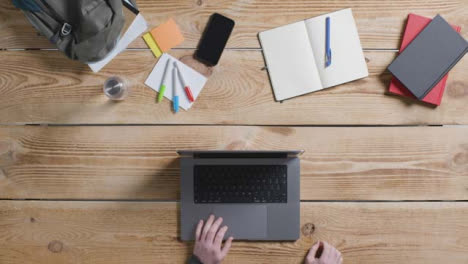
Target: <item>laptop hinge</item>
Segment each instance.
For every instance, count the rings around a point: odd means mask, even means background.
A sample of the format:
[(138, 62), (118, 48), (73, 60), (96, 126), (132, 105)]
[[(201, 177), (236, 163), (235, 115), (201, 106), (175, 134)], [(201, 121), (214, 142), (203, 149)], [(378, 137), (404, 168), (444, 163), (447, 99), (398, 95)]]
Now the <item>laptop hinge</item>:
[(194, 152), (193, 157), (199, 159), (210, 159), (214, 158), (218, 159), (231, 158), (287, 158), (289, 154), (280, 152), (276, 153), (256, 153), (250, 152), (244, 153), (240, 152), (234, 153), (236, 152), (213, 152), (211, 153), (195, 153)]

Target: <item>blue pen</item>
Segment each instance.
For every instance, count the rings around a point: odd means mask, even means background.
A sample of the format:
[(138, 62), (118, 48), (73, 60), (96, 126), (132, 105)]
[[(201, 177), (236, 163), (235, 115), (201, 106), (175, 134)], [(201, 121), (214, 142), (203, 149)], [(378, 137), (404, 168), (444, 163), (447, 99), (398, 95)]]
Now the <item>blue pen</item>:
[(325, 60), (325, 67), (327, 67), (331, 65), (331, 61), (332, 55), (330, 44), (330, 17), (326, 17), (326, 41)]
[(173, 66), (172, 72), (173, 78), (172, 82), (173, 86), (173, 110), (176, 114), (179, 110), (179, 92), (177, 88), (177, 80), (176, 82), (177, 77), (176, 72), (178, 70), (174, 67)]

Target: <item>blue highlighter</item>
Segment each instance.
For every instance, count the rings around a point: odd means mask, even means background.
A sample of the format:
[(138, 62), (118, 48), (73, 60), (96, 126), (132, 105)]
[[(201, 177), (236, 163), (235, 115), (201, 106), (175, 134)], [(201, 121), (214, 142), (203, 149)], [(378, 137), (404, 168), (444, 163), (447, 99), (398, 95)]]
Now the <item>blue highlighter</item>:
[(179, 93), (177, 87), (177, 80), (176, 82), (177, 76), (177, 70), (174, 66), (173, 68), (172, 71), (172, 75), (173, 93), (173, 110), (176, 114), (179, 110)]

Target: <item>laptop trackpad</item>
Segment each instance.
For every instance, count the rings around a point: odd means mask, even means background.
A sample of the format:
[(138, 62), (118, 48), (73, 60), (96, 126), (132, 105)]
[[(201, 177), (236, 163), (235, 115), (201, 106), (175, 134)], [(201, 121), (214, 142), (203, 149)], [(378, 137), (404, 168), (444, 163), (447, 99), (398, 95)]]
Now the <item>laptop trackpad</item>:
[(267, 237), (267, 207), (260, 205), (252, 205), (254, 206), (238, 204), (227, 205), (225, 205), (212, 207), (212, 213), (217, 217), (222, 217), (223, 221), (222, 225), (228, 225), (228, 230), (225, 239), (232, 235), (236, 239), (248, 239), (250, 240), (263, 239)]

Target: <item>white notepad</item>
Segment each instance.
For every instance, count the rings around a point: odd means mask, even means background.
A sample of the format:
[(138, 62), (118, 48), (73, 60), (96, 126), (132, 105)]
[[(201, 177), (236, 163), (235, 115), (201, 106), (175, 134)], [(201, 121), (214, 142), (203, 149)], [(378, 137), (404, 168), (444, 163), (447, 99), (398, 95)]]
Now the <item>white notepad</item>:
[[(351, 8), (341, 10), (262, 32), (259, 35), (276, 100), (278, 101), (331, 87), (368, 76), (368, 71)], [(332, 54), (332, 64), (325, 69), (325, 41), (326, 37), (325, 22), (326, 17), (330, 17), (330, 43)]]
[[(180, 61), (166, 53), (164, 53), (159, 59), (156, 65), (145, 82), (145, 84), (154, 90), (158, 92), (160, 88), (164, 73), (165, 66), (167, 61), (171, 59), (171, 62), (167, 69), (168, 73), (166, 83), (166, 88), (163, 96), (172, 101), (173, 93), (173, 87), (172, 74), (173, 62), (176, 61), (179, 69), (191, 91), (195, 100), (198, 96), (206, 83), (207, 78)], [(176, 83), (179, 94), (179, 106), (185, 110), (188, 110), (192, 105), (185, 94), (184, 90), (178, 79)]]

